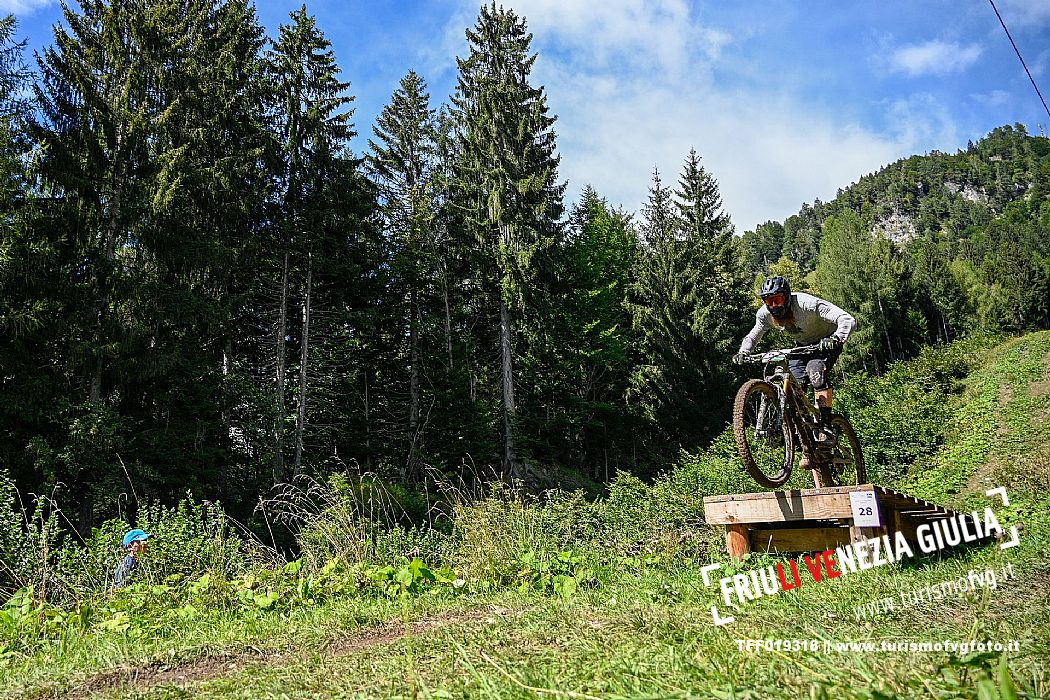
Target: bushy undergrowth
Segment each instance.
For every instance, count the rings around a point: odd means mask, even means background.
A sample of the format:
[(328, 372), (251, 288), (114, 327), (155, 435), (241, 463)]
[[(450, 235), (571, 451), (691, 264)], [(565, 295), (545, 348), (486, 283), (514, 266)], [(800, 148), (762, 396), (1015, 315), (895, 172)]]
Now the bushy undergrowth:
[(927, 347), (914, 359), (893, 364), (879, 377), (857, 376), (849, 378), (836, 393), (836, 409), (848, 415), (861, 440), (869, 479), (878, 483), (892, 483), (902, 476), (917, 459), (932, 452), (944, 442), (945, 428), (954, 407), (953, 398), (962, 391), (963, 381), (976, 366), (985, 352), (1002, 340), (989, 336), (973, 336), (948, 345)]
[[(133, 525), (119, 518), (105, 521), (80, 542), (69, 530), (62, 528), (63, 514), (41, 498), (32, 512), (22, 510), (22, 501), (10, 480), (0, 472), (0, 590), (32, 589), (39, 600), (57, 604), (66, 604), (105, 592), (109, 587), (123, 553), (119, 547), (120, 539)], [(147, 556), (143, 557), (143, 576), (153, 582), (187, 578), (207, 572), (227, 578), (245, 571), (264, 552), (236, 534), (220, 503), (196, 501), (189, 495), (173, 507), (147, 503), (140, 511), (136, 526), (152, 533)]]

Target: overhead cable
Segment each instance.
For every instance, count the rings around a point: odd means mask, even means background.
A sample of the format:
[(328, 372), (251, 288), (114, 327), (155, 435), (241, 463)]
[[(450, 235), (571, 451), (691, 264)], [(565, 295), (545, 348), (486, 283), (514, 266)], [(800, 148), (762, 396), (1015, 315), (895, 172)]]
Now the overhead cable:
[(1037, 85), (1008, 29), (998, 9), (995, 4), (994, 0), (989, 1), (1003, 28), (1020, 61), (1047, 113), (1050, 117), (1050, 110)]

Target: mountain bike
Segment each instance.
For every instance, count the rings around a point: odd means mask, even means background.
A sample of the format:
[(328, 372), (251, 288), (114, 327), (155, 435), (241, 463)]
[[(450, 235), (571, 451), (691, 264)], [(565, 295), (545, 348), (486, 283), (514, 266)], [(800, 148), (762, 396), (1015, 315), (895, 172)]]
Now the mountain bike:
[(828, 445), (818, 445), (815, 433), (819, 428), (819, 411), (809, 400), (806, 389), (793, 376), (787, 368), (788, 358), (813, 355), (819, 348), (814, 345), (772, 351), (748, 356), (747, 361), (763, 363), (763, 378), (747, 380), (736, 393), (733, 414), (733, 428), (739, 454), (748, 473), (761, 485), (773, 488), (781, 486), (791, 477), (797, 448), (809, 459), (809, 467), (819, 475), (818, 487), (867, 483), (867, 479), (860, 442), (848, 419), (838, 414), (832, 414), (830, 427), (835, 439)]

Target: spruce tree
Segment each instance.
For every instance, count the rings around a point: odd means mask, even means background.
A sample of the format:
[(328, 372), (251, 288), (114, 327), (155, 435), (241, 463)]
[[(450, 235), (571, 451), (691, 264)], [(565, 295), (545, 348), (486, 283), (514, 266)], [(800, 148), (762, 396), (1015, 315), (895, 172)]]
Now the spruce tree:
[(687, 386), (680, 383), (687, 373), (693, 386), (698, 386), (702, 379), (696, 371), (697, 345), (689, 322), (696, 303), (696, 272), (689, 259), (690, 247), (681, 239), (682, 223), (675, 210), (670, 189), (664, 185), (658, 171), (654, 170), (647, 203), (643, 208), (642, 232), (644, 245), (639, 249), (629, 303), (639, 359), (633, 370), (627, 397), (649, 429), (651, 439), (641, 441), (642, 445), (654, 445), (650, 459), (664, 456), (658, 444), (669, 439), (680, 442), (677, 433), (684, 421), (679, 411), (688, 408)]
[[(279, 481), (301, 472), (305, 445), (313, 333), (316, 276), (322, 267), (335, 268), (344, 262), (346, 246), (333, 245), (326, 238), (350, 233), (333, 231), (329, 225), (339, 203), (353, 200), (353, 192), (345, 192), (341, 201), (331, 185), (339, 179), (346, 185), (346, 169), (357, 167), (347, 161), (347, 143), (353, 135), (348, 84), (342, 80), (330, 44), (304, 6), (290, 14), (291, 23), (279, 27), (279, 37), (267, 57), (267, 68), (276, 104), (277, 163), (275, 221), (276, 242), (277, 300), (274, 347), (273, 479)], [(285, 431), (289, 422), (293, 427), (293, 453), (291, 469), (286, 466)], [(298, 373), (294, 385), (288, 382), (289, 367)], [(295, 409), (293, 418), (286, 415), (289, 402)], [(324, 254), (335, 253), (335, 259)]]
[[(39, 119), (34, 130), (43, 147), (38, 173), (54, 220), (41, 232), (59, 247), (57, 261), (70, 310), (62, 331), (70, 351), (52, 360), (66, 373), (71, 390), (55, 412), (60, 434), (39, 440), (34, 451), (42, 470), (77, 487), (82, 524), (89, 523), (97, 494), (112, 499), (132, 480), (145, 495), (173, 495), (193, 487), (198, 493), (218, 495), (227, 483), (232, 415), (228, 407), (239, 403), (227, 383), (233, 363), (232, 317), (245, 280), (238, 274), (250, 252), (264, 180), (260, 166), (264, 135), (258, 57), (263, 34), (249, 5), (241, 0), (152, 0), (133, 3), (83, 2), (78, 10), (63, 6), (65, 24), (55, 26), (55, 43), (40, 56)], [(90, 442), (70, 436), (95, 435)]]
[[(70, 284), (63, 292), (72, 312), (66, 318), (67, 354), (53, 360), (66, 373), (70, 388), (55, 412), (60, 428), (50, 441), (42, 436), (33, 451), (48, 480), (65, 481), (77, 496), (80, 528), (90, 528), (97, 495), (122, 490), (123, 477), (116, 458), (149, 397), (128, 389), (127, 380), (141, 376), (147, 366), (142, 345), (150, 345), (149, 311), (140, 302), (150, 298), (143, 287), (147, 285), (153, 217), (152, 203), (164, 193), (157, 176), (161, 159), (156, 136), (166, 110), (160, 57), (167, 49), (156, 38), (161, 29), (148, 14), (159, 8), (142, 3), (107, 3), (89, 0), (78, 11), (63, 3), (64, 24), (54, 25), (54, 44), (39, 55), (40, 82), (35, 86), (40, 119), (34, 133), (42, 145), (39, 170), (42, 186), (57, 210), (55, 226), (46, 233), (62, 247), (60, 262), (68, 267)], [(92, 436), (90, 440), (75, 440), (76, 435)], [(169, 28), (181, 19), (177, 13)], [(177, 41), (170, 33), (166, 42)]]
[(733, 245), (731, 224), (723, 209), (715, 180), (702, 168), (694, 150), (686, 160), (678, 190), (672, 194), (655, 171), (642, 227), (646, 242), (639, 255), (630, 307), (638, 339), (641, 362), (635, 367), (628, 395), (655, 432), (670, 446), (697, 447), (725, 416), (724, 402), (718, 398), (730, 392), (733, 379), (728, 362), (749, 321), (748, 295), (751, 285)]
[(553, 289), (556, 308), (545, 325), (548, 342), (536, 344), (545, 354), (544, 379), (551, 388), (543, 407), (546, 417), (532, 430), (534, 442), (545, 446), (555, 461), (587, 467), (595, 479), (609, 479), (630, 459), (634, 424), (624, 400), (632, 366), (633, 333), (626, 305), (639, 241), (629, 215), (613, 209), (591, 188), (587, 186), (571, 214), (568, 239), (558, 250), (560, 287)]
[(459, 151), (456, 176), (460, 190), (457, 197), (467, 224), (477, 241), (479, 271), (498, 306), (500, 426), (500, 461), (505, 479), (521, 477), (521, 464), (514, 447), (513, 426), (516, 413), (514, 355), (515, 317), (526, 311), (529, 287), (535, 272), (534, 257), (552, 242), (561, 213), (564, 185), (556, 183), (559, 158), (555, 153), (554, 117), (549, 115), (544, 88), (531, 86), (529, 78), (536, 56), (530, 53), (531, 35), (527, 32), (525, 22), (513, 12), (493, 4), (482, 7), (475, 26), (466, 32), (469, 46), (467, 58), (458, 59), (459, 75), (454, 101)]
[(839, 305), (857, 317), (859, 324), (846, 347), (844, 358), (847, 364), (858, 363), (877, 372), (887, 363), (903, 355), (901, 339), (910, 334), (906, 312), (908, 295), (907, 269), (902, 256), (887, 239), (873, 235), (865, 226), (862, 219), (851, 210), (825, 219), (821, 244), (822, 251), (815, 272), (816, 293)]
[(694, 331), (702, 340), (705, 349), (700, 360), (709, 379), (709, 389), (716, 391), (729, 391), (732, 380), (728, 361), (735, 351), (751, 320), (750, 278), (733, 242), (733, 229), (729, 216), (723, 211), (721, 198), (716, 180), (700, 164), (700, 159), (695, 150), (691, 150), (686, 160), (675, 197), (685, 239), (692, 250), (691, 255), (698, 266), (698, 283), (700, 287), (691, 321)]
[(405, 431), (407, 446), (401, 475), (408, 481), (418, 481), (421, 476), (420, 454), (423, 441), (421, 372), (424, 361), (424, 335), (435, 329), (433, 309), (436, 295), (437, 237), (437, 195), (433, 172), (437, 155), (435, 111), (430, 108), (426, 82), (411, 70), (401, 81), (390, 102), (381, 112), (373, 129), (376, 139), (368, 141), (372, 153), (366, 159), (367, 168), (378, 185), (382, 214), (391, 251), (390, 309), (396, 309), (406, 337), (407, 354), (408, 404)]
[(30, 104), (22, 97), (31, 78), (24, 62), (24, 42), (16, 42), (17, 22), (11, 15), (0, 20), (0, 368), (0, 465), (26, 491), (38, 488), (39, 482), (26, 448), (32, 440), (53, 429), (44, 408), (57, 402), (64, 391), (63, 378), (51, 370), (50, 356), (61, 338), (60, 325), (55, 319), (62, 304), (60, 281), (53, 273), (53, 261), (58, 247), (53, 239), (40, 235), (44, 227), (43, 204), (33, 193), (25, 166), (25, 157), (32, 146), (25, 133), (25, 121), (30, 115)]
[(732, 235), (732, 228), (729, 217), (722, 209), (722, 202), (716, 181), (700, 163), (700, 158), (695, 149), (691, 149), (686, 159), (680, 179), (675, 202), (685, 237), (696, 240), (720, 241)]
[[(263, 163), (269, 139), (265, 129), (265, 86), (261, 60), (265, 34), (247, 0), (202, 1), (156, 5), (147, 13), (147, 35), (156, 48), (165, 111), (154, 138), (158, 165), (157, 192), (152, 201), (153, 226), (141, 243), (150, 250), (150, 272), (141, 276), (155, 301), (146, 304), (153, 326), (172, 331), (155, 333), (150, 342), (162, 350), (170, 370), (164, 382), (152, 378), (151, 422), (168, 421), (169, 432), (158, 435), (151, 450), (185, 452), (190, 443), (200, 455), (195, 490), (219, 494), (230, 503), (255, 500), (242, 487), (257, 482), (254, 461), (230, 435), (245, 434), (243, 408), (252, 402), (242, 391), (246, 375), (238, 337), (255, 263), (269, 185)], [(170, 440), (177, 425), (184, 438)]]

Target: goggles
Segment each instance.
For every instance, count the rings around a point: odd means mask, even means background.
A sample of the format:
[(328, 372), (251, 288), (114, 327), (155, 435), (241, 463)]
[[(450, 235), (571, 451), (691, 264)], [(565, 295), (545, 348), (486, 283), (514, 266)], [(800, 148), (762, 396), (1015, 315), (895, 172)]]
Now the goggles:
[(768, 307), (780, 307), (785, 305), (786, 295), (782, 292), (763, 297), (764, 304)]

